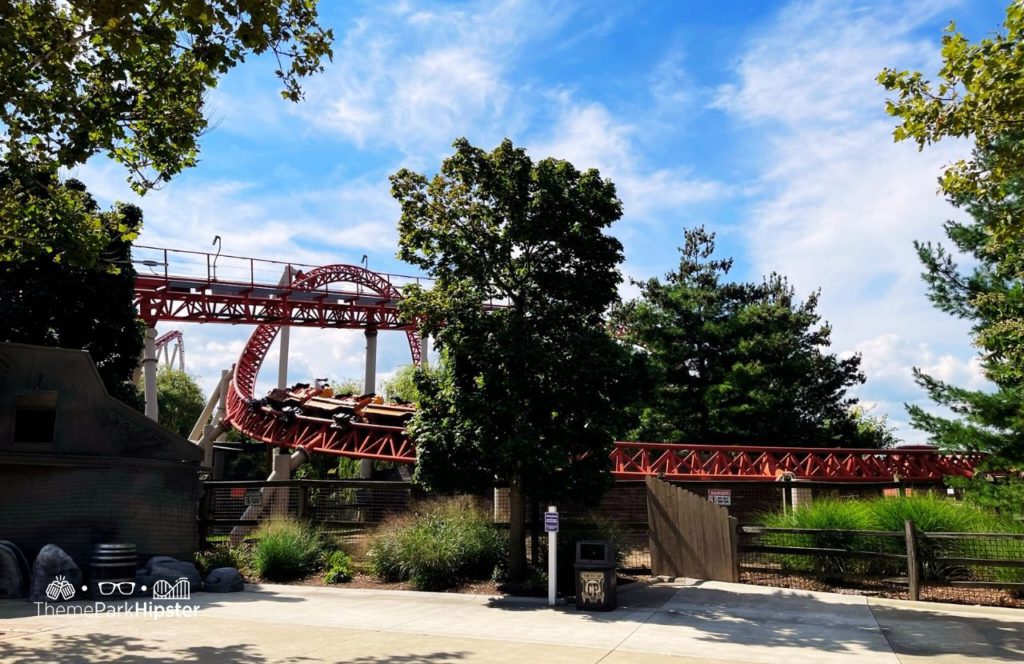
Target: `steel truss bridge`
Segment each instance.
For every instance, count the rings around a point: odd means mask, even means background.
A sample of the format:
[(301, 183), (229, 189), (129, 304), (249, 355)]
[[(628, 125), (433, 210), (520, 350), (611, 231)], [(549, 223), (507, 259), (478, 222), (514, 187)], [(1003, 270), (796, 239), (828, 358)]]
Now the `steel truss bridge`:
[[(140, 246), (132, 250), (138, 272), (134, 298), (141, 318), (152, 328), (159, 320), (256, 325), (236, 364), (227, 393), (225, 422), (248, 437), (278, 447), (332, 455), (415, 464), (415, 448), (402, 427), (356, 422), (339, 429), (332, 420), (299, 414), (286, 419), (255, 406), (256, 377), (281, 326), (400, 331), (406, 334), (414, 364), (421, 362), (421, 344), (415, 326), (400, 319), (397, 311), (403, 285), (420, 282), (419, 278), (373, 272), (362, 266), (342, 265), (315, 266)], [(764, 481), (787, 477), (797, 480), (831, 482), (938, 482), (945, 476), (971, 476), (984, 455), (973, 453), (942, 454), (931, 448), (874, 450), (779, 447), (718, 446), (616, 441), (610, 456), (610, 469), (616, 480), (625, 481), (654, 476), (676, 481)]]

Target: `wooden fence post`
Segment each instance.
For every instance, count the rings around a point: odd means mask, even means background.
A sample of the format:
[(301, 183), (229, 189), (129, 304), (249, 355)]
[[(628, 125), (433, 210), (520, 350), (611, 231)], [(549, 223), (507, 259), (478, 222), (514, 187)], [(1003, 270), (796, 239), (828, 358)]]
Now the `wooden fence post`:
[(307, 491), (308, 487), (306, 483), (302, 478), (297, 481), (298, 491), (298, 495), (297, 516), (299, 520), (304, 519), (307, 513), (309, 495)]
[(918, 558), (918, 547), (914, 523), (910, 520), (905, 520), (905, 534), (907, 558), (907, 564), (909, 587), (909, 599), (916, 601), (920, 599), (920, 562)]
[(741, 579), (740, 574), (740, 561), (738, 552), (739, 530), (739, 523), (737, 518), (728, 516), (729, 543), (731, 556), (732, 580), (735, 583), (739, 583)]

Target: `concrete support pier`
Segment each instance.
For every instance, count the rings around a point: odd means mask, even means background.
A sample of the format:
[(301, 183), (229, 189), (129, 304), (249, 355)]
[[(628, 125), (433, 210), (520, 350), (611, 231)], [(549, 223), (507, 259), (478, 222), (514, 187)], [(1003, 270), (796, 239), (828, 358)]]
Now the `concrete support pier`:
[(145, 416), (157, 422), (158, 418), (157, 379), (157, 358), (155, 346), (156, 332), (155, 327), (147, 326), (144, 338), (144, 345), (143, 368), (144, 382)]
[[(372, 328), (367, 328), (364, 333), (366, 340), (366, 354), (364, 384), (364, 393), (368, 394), (376, 392), (376, 365), (377, 343), (377, 330)], [(359, 473), (361, 479), (372, 479), (373, 463), (371, 459), (362, 459), (360, 462), (360, 469)]]

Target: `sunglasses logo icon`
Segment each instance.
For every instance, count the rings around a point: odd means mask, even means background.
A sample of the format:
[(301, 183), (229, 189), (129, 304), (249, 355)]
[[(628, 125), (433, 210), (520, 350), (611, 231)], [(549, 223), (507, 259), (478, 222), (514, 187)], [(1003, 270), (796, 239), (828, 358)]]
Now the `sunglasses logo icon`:
[(129, 596), (134, 593), (136, 584), (130, 581), (113, 582), (109, 581), (100, 581), (97, 585), (100, 594), (104, 596), (110, 596), (116, 592), (120, 595), (125, 596)]

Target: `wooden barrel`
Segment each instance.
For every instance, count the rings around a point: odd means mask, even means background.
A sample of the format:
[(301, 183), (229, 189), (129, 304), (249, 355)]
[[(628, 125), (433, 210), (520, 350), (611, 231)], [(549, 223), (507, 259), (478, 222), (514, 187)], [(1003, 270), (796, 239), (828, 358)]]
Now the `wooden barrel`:
[(133, 595), (133, 589), (130, 584), (134, 581), (134, 577), (137, 566), (136, 544), (114, 543), (104, 543), (95, 545), (91, 561), (91, 577), (90, 590), (94, 598), (115, 598)]

